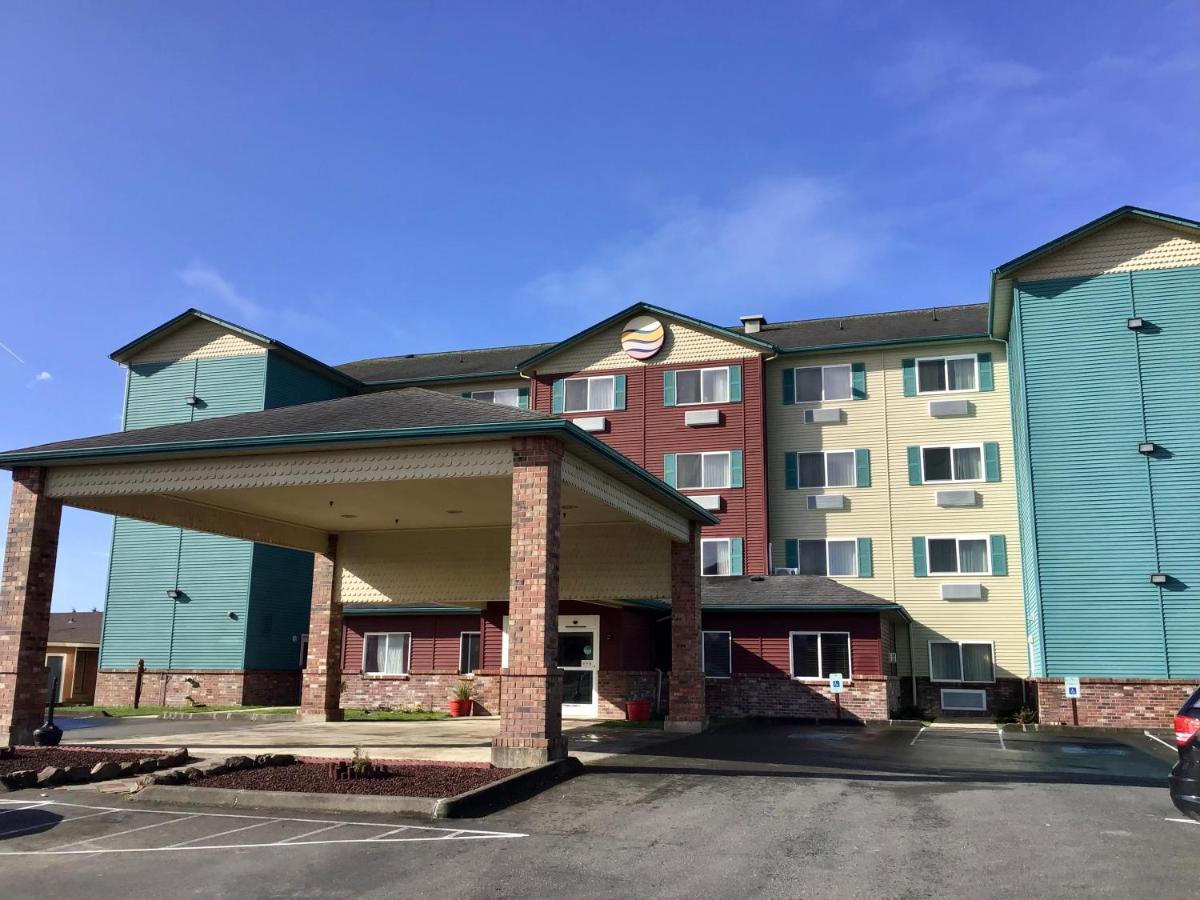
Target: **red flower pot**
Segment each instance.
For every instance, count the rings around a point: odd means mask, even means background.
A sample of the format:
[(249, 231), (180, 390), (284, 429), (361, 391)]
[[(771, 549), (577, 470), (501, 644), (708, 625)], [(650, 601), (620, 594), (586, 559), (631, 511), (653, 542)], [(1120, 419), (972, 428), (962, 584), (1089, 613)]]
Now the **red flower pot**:
[(627, 719), (630, 721), (649, 721), (651, 714), (651, 701), (647, 699), (634, 699), (626, 701), (626, 707)]
[(473, 700), (469, 699), (451, 699), (449, 702), (449, 712), (451, 717), (465, 717), (470, 715), (472, 710)]

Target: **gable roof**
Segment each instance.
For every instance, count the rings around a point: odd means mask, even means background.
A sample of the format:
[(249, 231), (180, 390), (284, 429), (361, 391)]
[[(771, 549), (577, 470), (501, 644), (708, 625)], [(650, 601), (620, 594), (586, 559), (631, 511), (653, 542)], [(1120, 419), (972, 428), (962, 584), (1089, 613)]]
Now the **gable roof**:
[(903, 608), (898, 604), (822, 576), (792, 575), (774, 575), (770, 576), (715, 576), (703, 577), (701, 585), (701, 606), (706, 611), (809, 610), (853, 609), (860, 611), (894, 612), (906, 618), (910, 618)]
[(48, 644), (67, 644), (100, 645), (103, 613), (93, 612), (50, 613)]
[(782, 353), (914, 342), (987, 337), (987, 303), (978, 303), (907, 310), (881, 312), (817, 319), (765, 324), (758, 335), (774, 344)]
[(517, 367), (524, 359), (554, 346), (551, 342), (503, 347), (401, 355), (360, 360), (337, 365), (338, 370), (366, 384), (405, 383), (417, 383), (428, 380), (448, 381), (508, 376), (517, 377)]

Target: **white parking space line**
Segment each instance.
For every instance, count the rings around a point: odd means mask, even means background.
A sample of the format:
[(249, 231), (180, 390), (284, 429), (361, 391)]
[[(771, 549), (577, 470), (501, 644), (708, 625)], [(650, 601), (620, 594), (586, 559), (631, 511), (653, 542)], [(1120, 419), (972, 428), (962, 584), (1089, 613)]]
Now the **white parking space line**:
[(49, 849), (53, 851), (109, 839), (164, 826), (196, 818), (195, 814), (191, 814), (164, 821), (151, 823), (146, 825), (106, 834), (91, 838), (67, 843)]
[(1200, 822), (1191, 819), (1179, 818), (1165, 818), (1164, 821), (1176, 823), (1188, 824), (1193, 825), (1200, 825)]
[(279, 820), (271, 819), (257, 822), (213, 834), (209, 834), (176, 843), (161, 849), (173, 849), (187, 846), (193, 844), (226, 836), (230, 834), (239, 833), (274, 823)]
[(927, 726), (922, 726), (916, 735), (910, 743), (910, 747), (911, 746), (915, 745), (926, 730)]
[(1153, 734), (1147, 730), (1144, 730), (1144, 735), (1154, 741), (1162, 745), (1173, 752), (1177, 752), (1177, 748), (1171, 744)]
[(326, 826), (284, 839), (275, 843), (280, 844), (284, 844), (303, 839), (319, 833), (327, 832), (337, 828), (341, 828), (344, 823), (338, 823)]
[(408, 830), (409, 826), (400, 826), (368, 839), (370, 841), (377, 841), (404, 830)]
[(997, 727), (997, 734), (999, 741), (1001, 750), (1007, 750), (1005, 743), (1003, 735), (1003, 728)]

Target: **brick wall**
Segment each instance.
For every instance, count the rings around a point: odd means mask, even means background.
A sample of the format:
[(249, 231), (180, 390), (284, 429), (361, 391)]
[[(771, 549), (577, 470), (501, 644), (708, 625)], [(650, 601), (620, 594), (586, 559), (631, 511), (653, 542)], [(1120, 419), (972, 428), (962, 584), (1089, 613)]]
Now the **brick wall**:
[[(189, 707), (188, 698), (203, 705), (246, 705), (293, 706), (297, 704), (300, 692), (301, 672), (297, 670), (176, 670), (146, 669), (143, 676), (140, 706)], [(100, 671), (97, 676), (95, 704), (99, 706), (128, 706), (133, 704), (136, 680), (136, 669), (109, 669)]]
[(707, 719), (704, 677), (701, 669), (700, 648), (701, 633), (699, 549), (699, 527), (694, 523), (690, 524), (690, 539), (687, 543), (671, 542), (671, 645), (672, 699), (668, 727), (675, 723), (686, 723), (690, 726), (703, 722)]
[[(707, 708), (710, 716), (735, 718), (756, 716), (834, 719), (837, 713), (835, 702), (826, 682), (802, 682), (780, 675), (734, 675), (728, 679), (706, 679)], [(856, 678), (840, 696), (843, 719), (850, 721), (877, 721), (889, 718), (889, 698), (898, 696), (898, 679), (894, 677), (865, 676)]]
[[(1200, 680), (1082, 678), (1080, 682), (1080, 697), (1077, 702), (1080, 726), (1145, 728), (1154, 727), (1170, 727), (1174, 716), (1184, 701), (1200, 684)], [(1073, 721), (1070, 701), (1064, 695), (1063, 679), (1059, 678), (1040, 678), (1030, 680), (1036, 686), (1040, 724), (1060, 724), (1071, 725)]]
[(335, 595), (337, 536), (330, 535), (327, 553), (314, 555), (310, 609), (308, 657), (302, 681), (301, 714), (313, 720), (340, 720), (339, 695), (343, 636), (341, 602)]
[(950, 711), (942, 710), (940, 703), (941, 689), (982, 690), (986, 692), (987, 709), (989, 714), (1007, 715), (1024, 707), (1037, 708), (1037, 691), (1033, 683), (1026, 682), (1023, 696), (1021, 679), (999, 679), (993, 684), (932, 682), (926, 677), (917, 678), (917, 705), (927, 718), (980, 715), (981, 713)]
[[(376, 709), (382, 707), (395, 709), (418, 706), (427, 709), (446, 711), (455, 688), (463, 679), (458, 674), (414, 672), (407, 676), (368, 677), (357, 673), (343, 674), (344, 689), (341, 695), (341, 709)], [(499, 713), (500, 676), (496, 675), (477, 675), (471, 680), (474, 687), (475, 715), (494, 715)]]

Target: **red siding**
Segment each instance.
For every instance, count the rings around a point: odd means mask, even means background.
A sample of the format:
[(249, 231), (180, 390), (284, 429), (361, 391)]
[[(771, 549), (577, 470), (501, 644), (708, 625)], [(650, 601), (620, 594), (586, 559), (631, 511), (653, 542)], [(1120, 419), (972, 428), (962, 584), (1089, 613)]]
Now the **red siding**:
[(789, 674), (789, 631), (834, 631), (850, 633), (852, 675), (882, 676), (880, 616), (876, 613), (843, 614), (747, 612), (703, 612), (703, 626), (705, 630), (730, 631), (733, 644), (732, 666), (734, 674)]
[(361, 671), (364, 634), (375, 632), (409, 632), (413, 635), (410, 668), (412, 674), (457, 673), (459, 662), (460, 634), (465, 631), (480, 631), (481, 617), (472, 615), (380, 615), (376, 616), (349, 616), (344, 619), (343, 673), (357, 673)]
[[(603, 671), (647, 671), (655, 668), (654, 633), (654, 621), (665, 613), (625, 607), (608, 607), (568, 600), (560, 602), (560, 615), (567, 617), (574, 615), (599, 615), (600, 621), (599, 668)], [(500, 669), (502, 656), (502, 621), (507, 612), (507, 602), (489, 603), (483, 614), (482, 657), (481, 666), (484, 670), (493, 671)], [(658, 667), (667, 667), (659, 662)]]
[[(704, 536), (739, 536), (744, 538), (744, 574), (768, 574), (766, 483), (764, 463), (764, 427), (763, 362), (760, 356), (683, 365), (638, 367), (585, 374), (597, 375), (624, 374), (626, 378), (626, 410), (603, 412), (609, 423), (608, 431), (595, 435), (659, 478), (663, 477), (664, 455), (670, 453), (742, 449), (743, 453), (743, 489), (689, 490), (687, 494), (721, 493), (724, 506), (717, 514), (721, 524), (704, 528)], [(726, 365), (742, 365), (742, 402), (668, 407), (663, 404), (664, 372)], [(552, 384), (560, 378), (574, 377), (566, 372), (533, 376), (533, 406), (544, 412), (552, 412)], [(719, 408), (723, 424), (690, 429), (683, 424), (686, 410)], [(564, 417), (581, 417), (589, 413), (571, 413)]]

